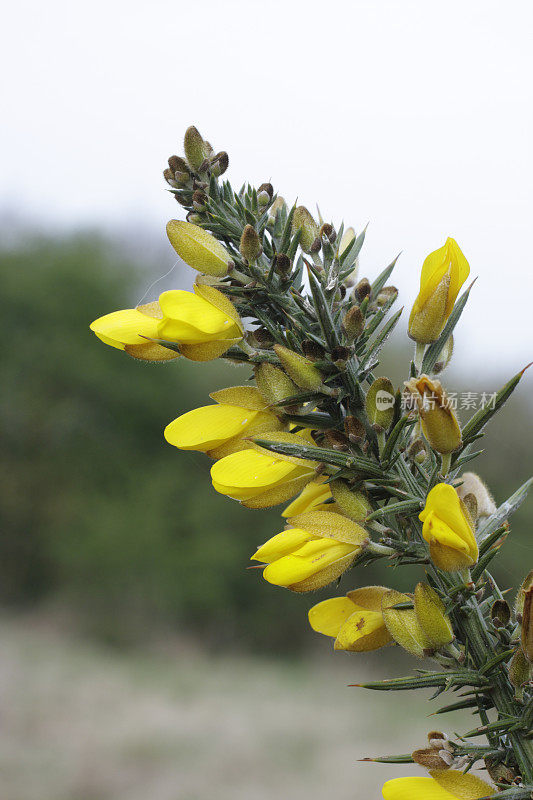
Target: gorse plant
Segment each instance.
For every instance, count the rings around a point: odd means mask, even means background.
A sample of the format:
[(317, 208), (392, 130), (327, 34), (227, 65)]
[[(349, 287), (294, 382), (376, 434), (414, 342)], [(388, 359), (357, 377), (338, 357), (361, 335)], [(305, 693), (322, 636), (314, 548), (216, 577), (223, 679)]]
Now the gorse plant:
[[(199, 272), (193, 292), (166, 290), (157, 302), (105, 315), (90, 327), (105, 342), (140, 360), (164, 361), (185, 357), (199, 362), (219, 358), (252, 367), (254, 383), (213, 392), (213, 404), (187, 412), (166, 426), (165, 439), (179, 449), (203, 451), (215, 460), (210, 473), (215, 490), (257, 510), (292, 500), (283, 513), (288, 526), (261, 546), (250, 558), (263, 566), (263, 576), (269, 583), (298, 592), (308, 592), (354, 575), (358, 586), (315, 605), (308, 611), (312, 629), (333, 639), (335, 649), (360, 652), (397, 644), (416, 658), (432, 659), (434, 668), (413, 669), (411, 676), (360, 684), (370, 690), (394, 691), (433, 687), (437, 698), (455, 692), (436, 713), (469, 708), (480, 718), (475, 728), (452, 740), (437, 730), (429, 733), (427, 746), (412, 753), (373, 760), (400, 764), (414, 761), (429, 771), (430, 777), (396, 778), (383, 786), (385, 800), (504, 798), (533, 798), (533, 571), (524, 580), (513, 607), (488, 571), (509, 533), (509, 518), (525, 498), (530, 480), (497, 509), (482, 479), (463, 468), (479, 454), (474, 448), (486, 425), (512, 394), (524, 371), (515, 376), (461, 428), (438, 375), (445, 369), (453, 350), (452, 334), (466, 304), (470, 288), (459, 295), (470, 268), (456, 241), (449, 239), (423, 262), (419, 292), (409, 317), (409, 334), (417, 346), (403, 387), (396, 389), (388, 378), (374, 376), (380, 351), (400, 318), (401, 310), (391, 313), (398, 291), (388, 283), (395, 261), (372, 281), (357, 278), (358, 258), (366, 234), (315, 220), (304, 206), (289, 208), (270, 184), (233, 190), (229, 182), (219, 180), (229, 164), (226, 152), (216, 153), (193, 126), (185, 133), (185, 157), (172, 156), (164, 173), (171, 192), (187, 212), (187, 221), (170, 221), (166, 232), (179, 257)], [(359, 586), (362, 565), (382, 558), (397, 566), (419, 564), (420, 580), (409, 594), (384, 586)], [(468, 772), (474, 766), (487, 768), (491, 785)]]

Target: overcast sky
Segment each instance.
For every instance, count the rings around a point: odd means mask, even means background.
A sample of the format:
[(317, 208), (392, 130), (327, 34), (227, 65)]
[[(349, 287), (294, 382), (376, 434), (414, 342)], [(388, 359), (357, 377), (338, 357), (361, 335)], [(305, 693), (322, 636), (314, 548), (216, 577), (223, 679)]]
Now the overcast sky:
[[(361, 267), (371, 278), (402, 249), (396, 280), (407, 306), (413, 301), (423, 257), (452, 234), (458, 241), (479, 280), (457, 339), (457, 359), (477, 372), (506, 363), (511, 373), (532, 358), (533, 285), (531, 243), (533, 7), (529, 0), (499, 1), (356, 0), (247, 2), (243, 0), (190, 2), (97, 0), (83, 4), (57, 0), (41, 3), (18, 0), (4, 12), (0, 62), (3, 85), (0, 211), (20, 214), (40, 226), (67, 227), (97, 223), (108, 228), (129, 226), (163, 238), (165, 221), (177, 211), (160, 178), (167, 155), (179, 151), (183, 129), (194, 122), (216, 148), (229, 150), (232, 182), (269, 180), (289, 201), (297, 197), (312, 209), (317, 200), (324, 216), (360, 228), (371, 221)], [(161, 273), (173, 263), (170, 248)]]

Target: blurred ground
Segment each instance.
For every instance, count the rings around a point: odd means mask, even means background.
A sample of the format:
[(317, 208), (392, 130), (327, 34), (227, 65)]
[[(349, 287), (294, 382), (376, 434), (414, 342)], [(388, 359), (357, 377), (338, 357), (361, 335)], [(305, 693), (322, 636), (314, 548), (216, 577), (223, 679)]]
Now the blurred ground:
[(395, 752), (399, 745), (394, 741), (406, 713), (409, 717), (409, 732), (402, 735), (402, 747), (419, 744), (432, 723), (423, 716), (431, 711), (421, 698), (395, 694), (392, 705), (390, 695), (346, 687), (350, 683), (370, 675), (369, 663), (347, 654), (334, 654), (318, 661), (308, 659), (285, 662), (247, 657), (207, 656), (189, 646), (167, 643), (156, 652), (136, 654), (87, 643), (56, 629), (55, 625), (39, 617), (20, 616), (0, 620), (2, 651), (0, 662), (0, 772), (2, 776), (1, 800), (208, 800), (268, 800), (276, 796), (289, 800), (322, 800), (333, 790), (336, 800), (379, 797), (382, 782), (411, 768), (357, 763), (362, 756)]

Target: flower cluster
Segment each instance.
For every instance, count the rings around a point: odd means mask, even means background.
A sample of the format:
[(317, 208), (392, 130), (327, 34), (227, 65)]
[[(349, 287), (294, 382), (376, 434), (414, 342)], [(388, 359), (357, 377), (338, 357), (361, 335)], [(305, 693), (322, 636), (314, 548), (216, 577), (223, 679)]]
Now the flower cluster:
[[(214, 490), (254, 510), (289, 502), (282, 515), (287, 525), (251, 554), (267, 582), (301, 594), (338, 582), (347, 571), (384, 558), (396, 566), (418, 564), (424, 575), (411, 592), (383, 586), (362, 586), (312, 605), (308, 615), (312, 629), (334, 640), (334, 649), (360, 653), (397, 644), (414, 657), (434, 659), (435, 670), (364, 686), (382, 690), (437, 687), (437, 693), (457, 687), (466, 699), (445, 709), (473, 707), (485, 725), (489, 708), (497, 714), (486, 747), (465, 744), (466, 739), (441, 745), (442, 734), (430, 734), (430, 751), (414, 751), (412, 760), (430, 769), (430, 777), (392, 779), (382, 789), (385, 800), (476, 798), (494, 793), (487, 783), (450, 767), (483, 761), (495, 783), (519, 787), (513, 797), (529, 797), (533, 778), (532, 740), (533, 578), (529, 573), (511, 610), (486, 568), (509, 532), (507, 518), (525, 497), (529, 483), (498, 510), (483, 480), (463, 467), (473, 456), (469, 448), (519, 383), (521, 372), (462, 426), (437, 375), (443, 372), (453, 354), (453, 332), (470, 292), (459, 293), (469, 274), (469, 265), (454, 238), (427, 256), (422, 266), (420, 288), (409, 318), (409, 333), (417, 348), (402, 388), (375, 374), (380, 350), (402, 313), (389, 315), (398, 293), (388, 282), (395, 262), (372, 282), (358, 275), (358, 258), (366, 235), (316, 219), (302, 206), (290, 208), (269, 183), (235, 192), (218, 178), (229, 165), (226, 152), (216, 154), (194, 127), (185, 133), (185, 158), (173, 155), (164, 174), (171, 191), (188, 212), (186, 221), (172, 220), (167, 227), (168, 238), (181, 259), (199, 272), (193, 292), (165, 291), (156, 302), (100, 317), (90, 327), (102, 341), (140, 360), (165, 361), (181, 356), (198, 361), (222, 358), (251, 367), (253, 382), (211, 393), (213, 403), (184, 413), (165, 427), (165, 440), (179, 449), (201, 451), (213, 460), (211, 475)], [(403, 763), (405, 755), (386, 759)]]

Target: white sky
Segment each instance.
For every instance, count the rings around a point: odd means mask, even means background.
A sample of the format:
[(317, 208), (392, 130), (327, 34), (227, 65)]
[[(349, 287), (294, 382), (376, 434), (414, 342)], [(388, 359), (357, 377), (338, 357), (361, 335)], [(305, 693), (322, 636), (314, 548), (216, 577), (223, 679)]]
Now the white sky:
[[(44, 3), (21, 0), (4, 11), (0, 64), (3, 86), (0, 210), (16, 212), (42, 226), (65, 227), (97, 223), (108, 228), (129, 226), (163, 238), (165, 221), (177, 211), (160, 178), (167, 156), (177, 150), (184, 129), (193, 122), (216, 148), (230, 151), (229, 176), (236, 185), (246, 178), (259, 183), (269, 178), (289, 201), (297, 196), (312, 208), (317, 200), (325, 216), (360, 228), (371, 220), (361, 268), (373, 276), (402, 249), (396, 281), (408, 306), (414, 297), (422, 258), (453, 234), (480, 278), (458, 337), (456, 354), (463, 368), (514, 372), (532, 357), (533, 288), (531, 242), (533, 7), (529, 0), (440, 2), (424, 0), (284, 1), (257, 3), (232, 0), (194, 2), (97, 0), (84, 4), (55, 0)], [(170, 249), (162, 274), (173, 261)]]

